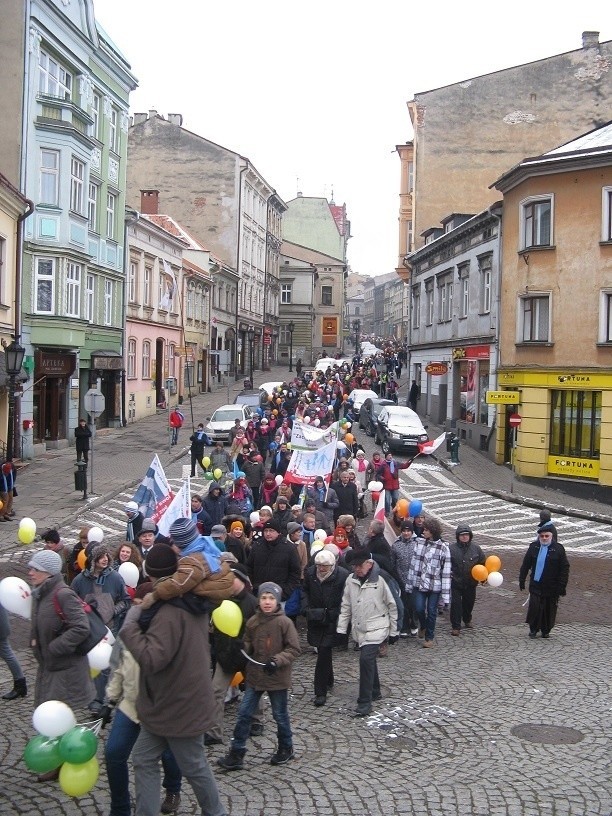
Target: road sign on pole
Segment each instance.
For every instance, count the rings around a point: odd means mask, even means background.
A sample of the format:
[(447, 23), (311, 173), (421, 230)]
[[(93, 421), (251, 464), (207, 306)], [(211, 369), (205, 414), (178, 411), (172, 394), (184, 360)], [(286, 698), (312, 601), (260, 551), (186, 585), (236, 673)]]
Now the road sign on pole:
[(91, 462), (90, 479), (90, 493), (94, 494), (94, 483), (93, 479), (94, 469), (94, 451), (95, 423), (96, 417), (105, 411), (105, 398), (102, 392), (96, 388), (91, 388), (86, 393), (84, 397), (84, 406), (86, 411), (91, 415), (92, 421), (91, 454), (90, 458)]
[(520, 426), (522, 421), (522, 416), (517, 413), (512, 413), (508, 418), (508, 422), (511, 427), (515, 428)]

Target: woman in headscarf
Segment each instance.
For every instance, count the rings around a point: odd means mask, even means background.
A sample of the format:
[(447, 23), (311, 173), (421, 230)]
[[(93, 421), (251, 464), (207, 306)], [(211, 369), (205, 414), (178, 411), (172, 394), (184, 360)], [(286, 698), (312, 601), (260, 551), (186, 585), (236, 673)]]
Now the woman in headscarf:
[(570, 566), (564, 548), (557, 540), (557, 531), (551, 521), (547, 521), (537, 529), (537, 539), (530, 544), (522, 564), (519, 575), (519, 588), (523, 592), (527, 575), (531, 573), (529, 588), (529, 602), (526, 620), (529, 626), (529, 637), (535, 639), (539, 630), (543, 638), (547, 639), (555, 623), (559, 597), (565, 596)]
[(314, 564), (306, 569), (303, 588), (305, 613), (307, 620), (307, 635), (308, 643), (317, 649), (317, 659), (314, 677), (314, 696), (313, 704), (318, 707), (326, 703), (328, 692), (333, 688), (334, 680), (332, 657), (333, 647), (341, 641), (341, 636), (336, 635), (336, 629), (345, 583), (349, 574), (347, 570), (337, 565), (334, 555), (326, 550), (321, 550), (315, 555)]
[(228, 497), (228, 512), (238, 513), (243, 516), (248, 517), (250, 513), (254, 508), (253, 503), (253, 494), (246, 480), (245, 474), (240, 471), (233, 484), (232, 489)]

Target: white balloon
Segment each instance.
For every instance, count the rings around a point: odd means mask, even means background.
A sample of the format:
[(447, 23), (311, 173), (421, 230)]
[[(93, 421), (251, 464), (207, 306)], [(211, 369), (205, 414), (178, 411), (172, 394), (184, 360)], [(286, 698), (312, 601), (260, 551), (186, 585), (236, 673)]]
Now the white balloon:
[(102, 641), (107, 643), (112, 646), (115, 642), (115, 638), (110, 629), (107, 627), (106, 635), (104, 637)]
[(87, 653), (88, 662), (91, 669), (95, 669), (102, 671), (109, 667), (112, 648), (110, 644), (103, 639)]
[(134, 588), (137, 586), (140, 575), (140, 571), (136, 565), (128, 561), (121, 564), (118, 569), (118, 573), (123, 579), (127, 587)]
[(487, 578), (487, 582), (490, 586), (494, 587), (498, 587), (502, 585), (503, 581), (503, 576), (500, 572), (494, 571), (490, 572)]
[(29, 586), (23, 579), (16, 577), (8, 577), (0, 581), (0, 603), (7, 611), (27, 619), (31, 619), (31, 609), (32, 605), (31, 590)]
[(315, 418), (313, 422), (313, 426), (314, 424), (317, 428), (320, 424), (320, 420), (319, 418)]
[(252, 511), (249, 516), (251, 524), (255, 524), (259, 522), (260, 520), (259, 512), (257, 511)]
[(310, 416), (306, 415), (307, 416), (304, 416), (303, 420), (305, 424), (309, 424), (311, 421), (311, 420)]
[(368, 490), (371, 492), (381, 492), (383, 488), (383, 483), (378, 481), (371, 481), (368, 485)]
[(314, 536), (314, 541), (324, 541), (327, 536), (327, 531), (321, 528), (315, 531)]
[(346, 431), (347, 431), (352, 427), (352, 423), (348, 422), (347, 421), (344, 425), (345, 432)]
[(280, 485), (283, 481), (283, 476), (281, 475), (277, 475), (275, 478), (275, 482), (277, 486), (281, 486)]
[(76, 718), (71, 708), (63, 702), (55, 700), (51, 700), (43, 703), (35, 709), (32, 720), (34, 728), (42, 735), (50, 738), (54, 738), (64, 734), (76, 726)]
[(104, 532), (100, 527), (94, 526), (89, 530), (87, 535), (88, 543), (96, 542), (97, 543), (101, 543), (104, 538)]

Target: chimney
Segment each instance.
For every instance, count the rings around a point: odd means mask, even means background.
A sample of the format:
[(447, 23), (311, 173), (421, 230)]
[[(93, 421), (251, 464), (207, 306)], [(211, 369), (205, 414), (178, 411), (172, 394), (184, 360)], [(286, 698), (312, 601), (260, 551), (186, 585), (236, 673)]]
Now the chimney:
[(159, 190), (141, 190), (141, 212), (145, 215), (155, 215), (159, 214)]
[(167, 117), (169, 123), (182, 128), (183, 118), (182, 114), (169, 113)]
[(151, 119), (158, 115), (158, 114), (157, 110), (153, 109), (150, 109), (148, 112), (148, 118)]
[(302, 191), (298, 191), (297, 193), (297, 197), (303, 197), (303, 195)]
[(599, 47), (599, 31), (586, 31), (582, 33), (582, 45), (583, 49), (595, 48)]
[(143, 112), (139, 113), (135, 113), (133, 117), (133, 125), (138, 125), (142, 123), (147, 121), (147, 114)]

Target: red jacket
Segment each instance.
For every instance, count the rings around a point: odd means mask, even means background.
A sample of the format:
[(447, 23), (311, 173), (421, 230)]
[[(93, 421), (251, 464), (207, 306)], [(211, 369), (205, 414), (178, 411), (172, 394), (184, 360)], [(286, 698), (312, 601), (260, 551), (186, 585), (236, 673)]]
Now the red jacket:
[(398, 463), (397, 461), (393, 460), (395, 466), (394, 473), (391, 473), (389, 466), (389, 462), (385, 460), (384, 464), (376, 471), (376, 475), (382, 483), (385, 490), (399, 490), (399, 470), (408, 468), (413, 460), (409, 460), (403, 463)]
[(181, 428), (184, 420), (184, 415), (177, 410), (173, 410), (170, 414), (169, 421), (171, 427), (176, 428)]

